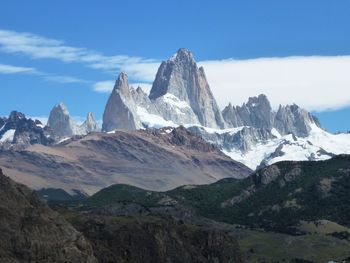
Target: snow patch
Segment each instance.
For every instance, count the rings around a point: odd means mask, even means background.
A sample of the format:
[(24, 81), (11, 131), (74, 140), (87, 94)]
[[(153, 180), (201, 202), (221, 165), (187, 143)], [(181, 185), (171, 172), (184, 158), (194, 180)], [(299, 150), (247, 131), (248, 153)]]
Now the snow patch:
[(12, 142), (14, 138), (14, 135), (16, 130), (15, 129), (11, 129), (7, 131), (3, 134), (3, 135), (0, 140), (2, 142)]
[(137, 109), (137, 113), (143, 125), (147, 127), (148, 128), (157, 128), (168, 127), (168, 126), (172, 127), (176, 127), (180, 126), (174, 123), (175, 122), (165, 120), (165, 119), (158, 115), (149, 113), (145, 108), (138, 106)]

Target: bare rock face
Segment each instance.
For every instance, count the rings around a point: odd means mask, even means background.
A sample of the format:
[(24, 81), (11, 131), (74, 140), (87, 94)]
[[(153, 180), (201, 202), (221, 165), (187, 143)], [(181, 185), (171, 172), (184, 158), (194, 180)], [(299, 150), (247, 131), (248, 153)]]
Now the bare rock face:
[(35, 144), (51, 145), (54, 141), (52, 130), (45, 126), (38, 120), (34, 120), (27, 118), (22, 112), (12, 111), (8, 118), (0, 119), (0, 144), (5, 148), (24, 148), (27, 146)]
[(98, 125), (92, 112), (89, 112), (87, 115), (87, 117), (83, 124), (82, 124), (80, 128), (83, 132), (87, 134), (87, 133), (100, 131), (100, 127)]
[(283, 135), (291, 133), (299, 137), (307, 137), (311, 129), (311, 125), (314, 124), (320, 127), (320, 124), (316, 117), (311, 115), (310, 113), (305, 110), (294, 104), (292, 105), (280, 106), (277, 112), (274, 123), (274, 127)]
[(271, 129), (273, 126), (274, 118), (274, 114), (271, 108), (270, 102), (265, 95), (262, 94), (257, 97), (250, 97), (247, 104), (246, 102), (241, 106), (232, 106), (230, 103), (223, 111), (223, 117), (226, 122), (232, 127), (247, 126), (251, 126), (256, 128)]
[(55, 134), (56, 135), (61, 138), (70, 137), (74, 135), (82, 134), (78, 126), (69, 114), (69, 112), (66, 106), (61, 102), (52, 109), (50, 113), (47, 125), (48, 126), (52, 129)]
[[(173, 105), (183, 105), (183, 108), (187, 108), (186, 103), (188, 105), (193, 114), (189, 112), (185, 113), (188, 115), (187, 119), (183, 121), (187, 121), (189, 120), (195, 123), (197, 121), (204, 126), (215, 128), (224, 128), (225, 125), (220, 111), (206, 79), (203, 67), (198, 68), (198, 67), (191, 53), (186, 49), (178, 49), (178, 53), (168, 60), (163, 62), (158, 70), (157, 74), (150, 93), (149, 98), (154, 101), (169, 94), (174, 101), (166, 104)], [(169, 118), (168, 114), (165, 114), (165, 118)], [(178, 117), (177, 121), (181, 121)], [(177, 123), (181, 125), (185, 123)], [(179, 113), (184, 114), (184, 111)]]
[(137, 113), (136, 105), (133, 99), (130, 89), (127, 76), (125, 73), (121, 73), (118, 78), (116, 82), (113, 90), (110, 96), (105, 109), (103, 117), (103, 123), (102, 130), (108, 132), (117, 129), (121, 129), (134, 130), (138, 129), (142, 127)]
[(92, 249), (88, 241), (57, 213), (52, 211), (48, 206), (40, 202), (33, 191), (23, 185), (17, 184), (2, 174), (1, 168), (0, 171), (0, 262), (16, 262), (20, 263), (29, 262), (84, 262), (93, 263), (98, 262), (93, 255)]

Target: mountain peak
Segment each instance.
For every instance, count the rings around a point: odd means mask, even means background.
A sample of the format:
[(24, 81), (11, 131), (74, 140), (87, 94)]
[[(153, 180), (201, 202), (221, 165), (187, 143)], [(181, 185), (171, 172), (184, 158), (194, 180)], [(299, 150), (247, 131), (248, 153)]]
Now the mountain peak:
[[(198, 119), (199, 123), (205, 126), (213, 128), (222, 128), (225, 126), (223, 121), (222, 116), (208, 83), (203, 68), (198, 68), (191, 52), (187, 49), (181, 47), (173, 57), (168, 60), (163, 62), (159, 68), (149, 96), (150, 100), (155, 100), (169, 93), (177, 98), (178, 100), (188, 104), (193, 115)], [(171, 108), (170, 104), (167, 108)], [(182, 125), (186, 123), (178, 123)]]
[(170, 58), (170, 61), (179, 62), (186, 62), (193, 63), (195, 62), (192, 54), (188, 49), (184, 48), (180, 48), (175, 55)]
[(117, 129), (122, 129), (133, 130), (137, 129), (141, 127), (139, 119), (137, 115), (135, 102), (132, 97), (127, 74), (123, 72), (121, 72), (118, 77), (115, 84), (113, 91), (110, 96), (107, 102), (103, 116), (103, 121), (102, 130), (108, 132)]
[(121, 72), (118, 77), (115, 83), (115, 85), (113, 91), (119, 91), (124, 93), (128, 93), (129, 91), (128, 75), (124, 72)]

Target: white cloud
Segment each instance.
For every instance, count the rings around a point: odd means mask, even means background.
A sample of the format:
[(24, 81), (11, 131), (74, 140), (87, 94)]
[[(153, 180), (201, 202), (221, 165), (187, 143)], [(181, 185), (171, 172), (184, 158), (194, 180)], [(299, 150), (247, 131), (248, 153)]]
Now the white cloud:
[(19, 73), (26, 74), (37, 74), (38, 72), (35, 68), (27, 67), (21, 67), (10, 65), (4, 64), (0, 64), (0, 74), (21, 74)]
[(115, 82), (116, 81), (106, 80), (108, 81), (103, 81), (97, 82), (94, 84), (93, 85), (93, 90), (97, 92), (104, 93), (110, 93), (113, 89)]
[(288, 104), (295, 103), (309, 110), (318, 111), (341, 108), (350, 105), (350, 56), (311, 56), (305, 57), (265, 58), (246, 60), (238, 60), (204, 61), (198, 63), (204, 67), (208, 81), (215, 96), (220, 106), (223, 107), (231, 102), (235, 105), (239, 105), (246, 101), (249, 96), (255, 96), (262, 93), (266, 94), (275, 108), (280, 104)]
[(74, 77), (70, 76), (58, 75), (46, 75), (44, 78), (46, 79), (44, 80), (51, 81), (65, 84), (66, 83), (91, 83), (90, 81)]

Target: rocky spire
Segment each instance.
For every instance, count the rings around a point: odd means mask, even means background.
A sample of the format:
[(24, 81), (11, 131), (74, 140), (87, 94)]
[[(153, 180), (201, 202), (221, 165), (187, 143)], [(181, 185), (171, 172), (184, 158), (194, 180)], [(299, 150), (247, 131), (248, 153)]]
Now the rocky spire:
[(102, 130), (107, 132), (116, 129), (122, 129), (133, 130), (141, 128), (141, 124), (137, 115), (136, 109), (136, 105), (132, 97), (129, 86), (127, 74), (123, 73), (120, 73), (114, 87), (113, 91), (108, 100), (103, 116), (103, 123)]
[(236, 107), (229, 104), (223, 111), (223, 115), (224, 119), (229, 125), (233, 127), (244, 126), (251, 126), (257, 128), (263, 128), (270, 129), (273, 127), (274, 115), (269, 101), (267, 97), (263, 94), (262, 94), (257, 97), (250, 97), (247, 103), (245, 103), (241, 106)]
[(198, 119), (199, 123), (206, 127), (219, 128), (223, 128), (225, 125), (220, 111), (205, 76), (204, 70), (201, 66), (199, 69), (192, 55), (187, 49), (182, 48), (172, 57), (168, 60), (163, 62), (159, 68), (149, 96), (150, 100), (155, 100), (167, 94), (170, 94), (176, 97), (179, 101), (183, 101), (189, 104), (193, 112)]
[(87, 115), (87, 117), (83, 124), (81, 126), (81, 130), (85, 132), (83, 133), (87, 133), (99, 131), (100, 129), (96, 121), (92, 112), (89, 112)]
[(321, 128), (320, 124), (317, 118), (295, 104), (291, 105), (283, 106), (280, 105), (275, 117), (274, 126), (282, 135), (291, 133), (299, 137), (307, 137), (313, 125), (315, 125)]
[(47, 125), (48, 126), (53, 130), (54, 134), (61, 138), (68, 137), (70, 137), (74, 135), (80, 134), (80, 132), (79, 128), (73, 119), (70, 117), (69, 112), (66, 106), (62, 102), (55, 106), (54, 106), (50, 113)]

